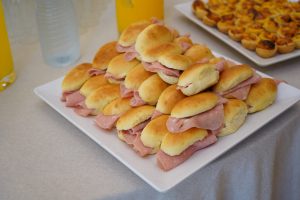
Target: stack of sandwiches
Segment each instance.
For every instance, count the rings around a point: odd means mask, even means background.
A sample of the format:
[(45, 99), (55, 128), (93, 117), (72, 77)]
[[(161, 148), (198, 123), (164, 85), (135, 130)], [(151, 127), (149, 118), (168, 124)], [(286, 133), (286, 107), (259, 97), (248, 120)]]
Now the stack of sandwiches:
[(127, 144), (142, 157), (155, 154), (158, 166), (165, 171), (170, 170), (181, 164), (200, 150), (216, 143), (219, 137), (235, 133), (245, 122), (248, 114), (260, 111), (274, 103), (276, 99), (278, 82), (269, 78), (263, 78), (259, 75), (249, 65), (239, 65), (223, 58), (216, 57), (206, 45), (193, 43), (188, 34), (180, 35), (176, 30), (158, 22), (149, 20), (135, 23), (129, 26), (120, 36), (118, 40), (107, 43), (100, 47), (93, 60), (92, 64), (84, 63), (73, 68), (66, 75), (62, 83), (62, 99), (68, 107), (72, 107), (77, 114), (86, 117), (91, 116), (99, 128), (109, 130), (116, 128), (119, 139)]

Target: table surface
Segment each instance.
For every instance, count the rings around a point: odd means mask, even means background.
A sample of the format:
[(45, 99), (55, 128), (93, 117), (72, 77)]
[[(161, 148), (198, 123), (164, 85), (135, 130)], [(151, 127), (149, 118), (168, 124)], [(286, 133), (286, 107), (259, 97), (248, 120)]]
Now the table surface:
[[(187, 179), (168, 192), (164, 193), (157, 192), (112, 156), (46, 104), (33, 93), (33, 88), (63, 76), (71, 68), (54, 68), (43, 63), (39, 43), (25, 45), (17, 45), (13, 46), (14, 59), (17, 76), (17, 81), (5, 91), (0, 93), (0, 199), (117, 199), (170, 199), (193, 199), (200, 196), (209, 199), (223, 199), (217, 194), (225, 194), (231, 188), (209, 188), (209, 184), (215, 183), (218, 178), (226, 176), (220, 171), (239, 166), (240, 159), (237, 163), (237, 158), (248, 158), (273, 155), (274, 154), (262, 149), (267, 141), (270, 146), (279, 144), (275, 142), (286, 142), (286, 147), (294, 143), (278, 139), (269, 141), (275, 135), (281, 136), (285, 129), (289, 129), (285, 137), (294, 138), (299, 135), (300, 127), (296, 121), (300, 115), (300, 105), (297, 104), (246, 140), (214, 162)], [(174, 9), (175, 4), (185, 2), (181, 0), (165, 0), (165, 21), (176, 28), (182, 33), (191, 33), (193, 41), (207, 44), (212, 50), (243, 63), (246, 63), (259, 70), (276, 78), (285, 80), (291, 85), (300, 88), (300, 57), (264, 68), (260, 68), (243, 56), (203, 30), (187, 19)], [(100, 23), (81, 36), (81, 57), (78, 62), (90, 62), (98, 48), (106, 42), (117, 38), (116, 24), (114, 14), (114, 1), (111, 2), (101, 16)], [(255, 196), (258, 200), (273, 197), (274, 184), (270, 182), (267, 194), (262, 190), (257, 192), (259, 196)], [(295, 186), (288, 188), (293, 191), (290, 197), (297, 199)], [(288, 150), (295, 150), (298, 156), (300, 150), (296, 144)], [(217, 170), (219, 174), (209, 178), (207, 174), (214, 174)], [(300, 178), (299, 170), (292, 173)], [(284, 152), (274, 152), (278, 156)], [(300, 163), (299, 159), (290, 162)], [(296, 181), (296, 186), (300, 187), (300, 183)], [(261, 144), (260, 147), (252, 145)]]

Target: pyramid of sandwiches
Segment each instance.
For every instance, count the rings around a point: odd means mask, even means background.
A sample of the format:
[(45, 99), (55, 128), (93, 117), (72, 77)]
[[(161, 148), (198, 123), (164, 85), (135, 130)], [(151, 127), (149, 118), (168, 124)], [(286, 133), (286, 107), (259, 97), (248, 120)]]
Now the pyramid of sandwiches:
[(267, 1), (257, 0), (253, 1), (245, 0), (230, 0), (226, 1), (210, 0), (206, 1), (202, 0), (194, 0), (192, 7), (193, 12), (205, 25), (214, 27), (221, 32), (228, 35), (229, 38), (235, 41), (240, 42), (242, 46), (249, 50), (254, 51), (261, 57), (268, 58), (276, 55), (277, 54), (289, 53), (300, 48), (300, 5), (299, 1), (279, 0), (271, 0)]
[(142, 157), (155, 154), (158, 167), (166, 171), (171, 170), (185, 161), (201, 149), (206, 148), (216, 143), (219, 137), (225, 136), (236, 132), (246, 120), (248, 114), (254, 113), (262, 110), (273, 104), (276, 99), (278, 81), (268, 78), (264, 78), (248, 65), (235, 63), (220, 57), (216, 57), (207, 46), (193, 42), (188, 34), (182, 35), (176, 30), (158, 21), (149, 20), (135, 23), (123, 31), (118, 40), (109, 42), (100, 47), (91, 63), (83, 63), (72, 68), (65, 76), (62, 82), (62, 95), (61, 99), (65, 106), (72, 108), (74, 112), (83, 117), (96, 116), (91, 118), (100, 129), (111, 130), (116, 129), (118, 138), (135, 151)]

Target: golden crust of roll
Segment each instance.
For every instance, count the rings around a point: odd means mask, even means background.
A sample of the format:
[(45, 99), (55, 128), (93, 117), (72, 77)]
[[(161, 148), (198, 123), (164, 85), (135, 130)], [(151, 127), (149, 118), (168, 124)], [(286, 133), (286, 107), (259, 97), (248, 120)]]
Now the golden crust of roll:
[(169, 68), (173, 69), (182, 70), (182, 71), (186, 69), (192, 64), (192, 60), (187, 56), (179, 54), (174, 54), (176, 55), (163, 55), (159, 57), (158, 61), (163, 65)]
[(250, 66), (246, 65), (236, 65), (236, 66), (226, 69), (220, 74), (220, 77), (218, 82), (213, 88), (214, 91), (219, 93), (222, 92), (226, 91), (234, 87), (240, 83), (246, 80), (252, 76), (253, 76), (254, 72), (252, 68)]
[(161, 79), (165, 82), (169, 84), (176, 84), (178, 81), (178, 77), (166, 75), (165, 73), (159, 71), (158, 73), (157, 71), (157, 73)]
[(134, 44), (138, 35), (148, 26), (151, 24), (150, 21), (138, 21), (140, 22), (133, 23), (126, 28), (121, 34), (119, 38), (118, 43), (123, 46), (126, 47), (130, 46)]
[(167, 130), (166, 123), (167, 121), (169, 116), (167, 115), (162, 115), (150, 121), (147, 125), (143, 130), (141, 134), (141, 140), (143, 144), (147, 147), (149, 147), (153, 148), (153, 153), (157, 152), (160, 148), (161, 143), (165, 135), (169, 133), (168, 128)]
[(174, 37), (173, 33), (168, 28), (163, 25), (156, 24), (152, 24), (148, 26), (138, 35), (138, 36), (136, 40), (135, 47), (136, 51), (139, 53), (142, 60), (147, 62), (151, 62), (154, 60), (149, 59), (149, 57), (146, 52), (156, 47), (165, 43), (168, 43), (173, 41)]
[(156, 110), (157, 110), (162, 113), (166, 114), (170, 114), (175, 104), (186, 97), (181, 91), (176, 89), (176, 85), (172, 85), (168, 87), (161, 93), (156, 106)]
[(176, 103), (171, 112), (171, 117), (179, 118), (183, 118), (193, 116), (209, 110), (216, 106), (218, 102), (219, 97), (214, 93), (210, 92), (204, 92), (191, 96), (187, 97), (183, 99)]
[(244, 102), (240, 100), (236, 99), (228, 99), (228, 101), (225, 105), (224, 103), (224, 128), (222, 128), (220, 134), (219, 132), (218, 136), (225, 136), (233, 133), (237, 131), (242, 125), (245, 121), (248, 111), (247, 104)]
[(246, 102), (248, 106), (248, 113), (252, 113), (263, 110), (264, 109), (271, 105), (275, 101), (277, 94), (277, 86), (274, 80), (269, 78), (263, 78), (257, 83), (252, 85), (249, 92)]
[(152, 75), (153, 75), (153, 73), (145, 70), (142, 63), (141, 63), (137, 65), (129, 71), (125, 79), (124, 84), (126, 88), (131, 89), (138, 90), (139, 87), (142, 83), (143, 82)]
[(169, 85), (162, 80), (156, 73), (145, 80), (140, 86), (138, 90), (140, 96), (142, 100), (151, 105), (155, 105), (157, 102), (161, 93), (165, 90), (164, 89), (168, 87)]
[(194, 62), (196, 62), (204, 58), (208, 58), (209, 59), (214, 57), (210, 49), (204, 45), (196, 44), (195, 44), (187, 50), (184, 54), (186, 56), (190, 57), (190, 59)]
[[(125, 58), (125, 54), (123, 53), (113, 58), (108, 65), (107, 72), (112, 74), (118, 78), (125, 78), (128, 72), (138, 64), (139, 64), (139, 61), (135, 59), (131, 60), (132, 61), (127, 61)], [(109, 79), (108, 79), (109, 81), (111, 80)]]
[(97, 75), (99, 76), (94, 76), (90, 78), (84, 83), (80, 89), (80, 94), (81, 94), (86, 97), (93, 91), (103, 85), (109, 84), (107, 80), (104, 76), (105, 75)]
[(190, 146), (196, 142), (200, 140), (203, 140), (208, 134), (207, 130), (204, 129), (192, 128), (184, 132), (174, 134), (172, 133), (167, 133), (163, 139), (160, 147), (162, 151), (171, 156), (175, 156), (180, 154)]
[(179, 78), (177, 85), (182, 87), (180, 89), (185, 95), (190, 96), (198, 93), (204, 90), (217, 83), (219, 79), (219, 72), (213, 64), (194, 64), (184, 71)]
[(104, 70), (108, 68), (107, 67), (109, 63), (115, 56), (119, 55), (119, 54), (116, 49), (117, 42), (116, 41), (112, 41), (112, 42), (107, 43), (100, 47), (93, 59), (93, 60), (92, 64), (94, 68), (100, 69)]
[(67, 92), (77, 90), (87, 81), (90, 77), (88, 73), (88, 70), (92, 68), (92, 64), (88, 63), (83, 63), (76, 66), (69, 71), (64, 78), (61, 85), (62, 89), (63, 92)]
[(93, 115), (97, 115), (98, 113), (103, 111), (104, 107), (110, 103), (112, 101), (120, 97), (120, 86), (118, 85), (107, 84), (107, 85), (102, 86), (95, 90), (86, 98), (85, 103), (88, 109), (94, 109)]
[(128, 130), (150, 118), (155, 108), (155, 107), (147, 105), (142, 106), (133, 108), (132, 108), (123, 114), (119, 119), (116, 124), (116, 127), (118, 131), (123, 130)]
[(174, 55), (183, 53), (181, 48), (178, 44), (169, 42), (171, 43), (166, 43), (156, 46), (153, 48), (151, 48), (144, 52), (144, 58), (141, 59), (144, 61), (149, 62), (153, 62), (159, 59), (161, 56), (166, 55)]
[(121, 114), (131, 109), (130, 102), (130, 98), (117, 98), (104, 107), (103, 112), (101, 112), (105, 115), (116, 115)]

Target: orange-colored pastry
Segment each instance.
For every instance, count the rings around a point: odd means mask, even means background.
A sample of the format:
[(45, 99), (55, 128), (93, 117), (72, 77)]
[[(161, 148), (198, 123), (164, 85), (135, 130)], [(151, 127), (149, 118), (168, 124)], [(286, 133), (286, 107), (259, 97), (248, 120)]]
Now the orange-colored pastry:
[(285, 38), (279, 37), (276, 41), (276, 43), (278, 50), (279, 53), (287, 53), (291, 52), (295, 49), (296, 45), (294, 41), (290, 38), (286, 37)]
[(197, 1), (194, 1), (192, 5), (192, 9), (195, 15), (200, 19), (202, 19), (204, 15), (205, 16), (206, 16), (208, 12), (208, 11), (204, 3), (200, 0), (195, 0)]
[(294, 36), (293, 39), (293, 40), (295, 44), (297, 49), (300, 49), (300, 32)]
[(257, 54), (262, 57), (264, 58), (268, 58), (274, 56), (276, 54), (277, 50), (276, 42), (275, 44), (273, 41), (269, 40), (260, 40), (257, 45), (256, 49), (255, 49)]
[(257, 35), (252, 33), (253, 34), (249, 33), (245, 33), (243, 36), (243, 37), (241, 41), (242, 45), (246, 48), (250, 50), (255, 50), (256, 47), (259, 40), (258, 36)]
[(266, 31), (274, 33), (278, 30), (279, 26), (278, 25), (273, 19), (269, 18), (265, 20), (264, 19), (263, 27)]
[(202, 22), (209, 26), (216, 26), (216, 25), (220, 20), (219, 16), (218, 16), (215, 14), (209, 11), (207, 14), (208, 15), (203, 16), (202, 20), (204, 21)]
[(230, 28), (228, 31), (228, 34), (230, 38), (236, 41), (240, 41), (242, 38), (244, 32), (244, 28), (242, 27), (232, 27), (234, 28)]

